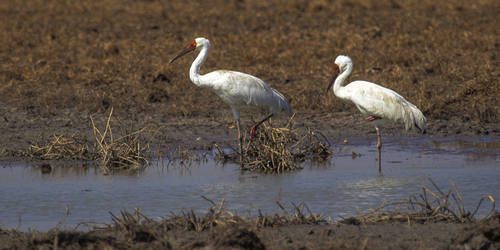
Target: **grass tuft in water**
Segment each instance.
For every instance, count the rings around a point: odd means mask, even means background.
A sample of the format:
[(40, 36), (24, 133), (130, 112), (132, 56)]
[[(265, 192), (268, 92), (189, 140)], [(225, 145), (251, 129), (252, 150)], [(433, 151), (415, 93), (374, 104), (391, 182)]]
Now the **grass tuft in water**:
[(144, 143), (140, 135), (144, 130), (144, 128), (131, 132), (123, 132), (124, 135), (115, 138), (111, 127), (111, 120), (113, 111), (112, 107), (103, 130), (100, 130), (96, 125), (93, 118), (91, 116), (91, 121), (93, 133), (95, 140), (96, 151), (100, 162), (99, 165), (105, 173), (110, 173), (114, 171), (122, 171), (120, 170), (135, 171), (140, 170), (147, 166), (148, 162), (146, 158), (146, 154), (149, 148), (149, 144)]
[(280, 173), (302, 168), (295, 160), (295, 157), (290, 149), (292, 144), (297, 141), (296, 134), (292, 131), (291, 127), (276, 128), (263, 124), (256, 133), (254, 140), (249, 144), (244, 153), (245, 164), (243, 165), (243, 169), (248, 170), (259, 170), (263, 172)]
[[(244, 149), (244, 162), (242, 169), (246, 170), (257, 171), (268, 173), (281, 173), (301, 169), (300, 163), (307, 160), (311, 160), (317, 162), (326, 162), (332, 155), (331, 145), (326, 137), (319, 132), (310, 130), (299, 130), (294, 128), (294, 116), (292, 116), (286, 126), (277, 128), (267, 124), (262, 124), (256, 132), (255, 136), (252, 142), (247, 142), (247, 146)], [(238, 159), (238, 155), (234, 154), (229, 154), (216, 145), (217, 152), (216, 159), (224, 161)]]

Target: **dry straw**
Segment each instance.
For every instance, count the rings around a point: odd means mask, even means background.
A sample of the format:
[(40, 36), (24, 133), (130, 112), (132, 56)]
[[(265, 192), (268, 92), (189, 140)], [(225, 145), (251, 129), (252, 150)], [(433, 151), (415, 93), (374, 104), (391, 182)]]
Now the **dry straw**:
[(294, 156), (289, 146), (296, 141), (296, 135), (291, 128), (286, 127), (282, 128), (274, 128), (264, 123), (259, 130), (258, 130), (254, 139), (245, 150), (245, 163), (242, 167), (247, 170), (260, 170), (264, 172), (274, 172), (279, 173), (302, 168), (294, 160)]
[[(332, 153), (331, 146), (326, 137), (319, 132), (308, 130), (299, 130), (294, 128), (294, 116), (292, 116), (285, 127), (275, 128), (267, 124), (262, 124), (256, 132), (255, 137), (251, 143), (247, 143), (247, 145), (244, 149), (244, 163), (241, 169), (271, 173), (281, 173), (294, 170), (301, 169), (300, 163), (306, 160), (310, 160), (318, 162), (325, 162), (331, 157)], [(216, 155), (216, 159), (223, 160), (234, 160), (238, 158), (237, 155), (232, 155), (225, 152), (220, 147), (216, 146), (217, 151)]]
[(100, 130), (96, 125), (92, 116), (90, 116), (96, 145), (96, 149), (101, 168), (106, 173), (110, 173), (114, 171), (125, 170), (133, 171), (140, 170), (147, 166), (148, 162), (145, 156), (146, 153), (149, 148), (149, 144), (143, 143), (140, 136), (144, 129), (144, 128), (130, 133), (124, 132), (125, 135), (115, 138), (111, 127), (111, 121), (113, 110), (111, 107), (104, 129)]
[(263, 215), (260, 210), (257, 218), (248, 218), (242, 217), (228, 210), (225, 206), (225, 201), (215, 202), (203, 196), (201, 197), (209, 202), (210, 206), (204, 214), (198, 214), (191, 210), (185, 210), (178, 214), (173, 213), (166, 218), (160, 221), (156, 221), (149, 218), (136, 209), (132, 212), (122, 211), (118, 217), (111, 213), (113, 223), (100, 227), (96, 227), (99, 229), (105, 229), (114, 228), (121, 231), (126, 231), (133, 237), (140, 233), (144, 234), (147, 231), (149, 235), (155, 235), (154, 231), (158, 233), (158, 229), (167, 231), (172, 230), (194, 231), (199, 232), (211, 230), (217, 227), (222, 227), (234, 225), (243, 225), (252, 226), (258, 228), (283, 226), (287, 225), (322, 224), (329, 223), (327, 219), (320, 215), (311, 212), (305, 204), (293, 205), (292, 211), (288, 211), (283, 205), (277, 202), (282, 212), (271, 215)]
[(201, 197), (207, 200), (211, 205), (206, 213), (202, 215), (197, 215), (193, 210), (189, 210), (183, 211), (178, 215), (174, 214), (169, 218), (163, 221), (162, 224), (168, 228), (180, 228), (184, 230), (191, 231), (195, 231), (199, 232), (211, 229), (217, 226), (224, 226), (244, 223), (246, 221), (244, 219), (226, 209), (224, 198), (218, 204), (204, 196)]
[(328, 223), (328, 220), (320, 214), (313, 213), (305, 203), (296, 204), (292, 203), (293, 208), (289, 212), (281, 203), (277, 201), (277, 206), (281, 209), (282, 213), (276, 213), (273, 215), (263, 215), (259, 209), (259, 216), (255, 219), (255, 223), (257, 227), (272, 227), (288, 225), (303, 225), (307, 224), (312, 225), (324, 224)]
[(52, 140), (45, 145), (31, 145), (28, 151), (28, 155), (33, 158), (39, 158), (45, 160), (67, 159), (80, 160), (93, 160), (93, 154), (89, 148), (86, 143), (85, 143), (74, 134), (68, 137), (63, 135), (53, 135)]

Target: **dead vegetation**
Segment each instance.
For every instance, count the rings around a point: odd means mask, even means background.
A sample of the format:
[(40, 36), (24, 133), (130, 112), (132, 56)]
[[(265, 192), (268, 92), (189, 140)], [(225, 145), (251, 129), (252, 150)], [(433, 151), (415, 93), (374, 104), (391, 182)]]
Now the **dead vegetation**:
[[(447, 244), (437, 244), (445, 249), (454, 243), (459, 249), (469, 246), (477, 246), (478, 249), (497, 245), (499, 233), (498, 227), (500, 220), (498, 212), (492, 214), (482, 222), (467, 224), (465, 228), (460, 225), (460, 221), (452, 220), (445, 224), (435, 225), (431, 222), (443, 221), (431, 215), (424, 221), (430, 223), (407, 226), (405, 222), (415, 222), (401, 217), (399, 211), (395, 214), (397, 219), (388, 220), (384, 219), (365, 221), (354, 219), (337, 223), (311, 212), (305, 204), (296, 205), (292, 203), (292, 208), (287, 208), (278, 202), (281, 211), (272, 215), (264, 215), (259, 211), (258, 217), (248, 218), (240, 216), (228, 210), (224, 201), (216, 202), (204, 197), (211, 204), (205, 213), (196, 213), (192, 210), (185, 210), (178, 214), (173, 213), (160, 220), (150, 218), (137, 209), (131, 212), (123, 211), (116, 215), (111, 213), (112, 222), (108, 224), (94, 225), (87, 231), (66, 230), (56, 228), (47, 232), (7, 230), (0, 228), (0, 240), (7, 249), (55, 248), (62, 249), (109, 249), (149, 248), (154, 249), (175, 249), (210, 248), (219, 249), (223, 246), (242, 249), (290, 248), (292, 240), (297, 248), (306, 245), (316, 248), (329, 248), (333, 245), (340, 248), (355, 249), (366, 248), (368, 238), (377, 248), (388, 248), (387, 237), (397, 242), (394, 247), (408, 246), (408, 238), (416, 235), (409, 244), (429, 242), (426, 246), (435, 245), (441, 240), (446, 240)], [(362, 227), (342, 226), (346, 224), (372, 223)], [(258, 242), (259, 248), (247, 246), (252, 242)], [(391, 224), (383, 223), (388, 221), (403, 222)], [(401, 234), (400, 230), (411, 232)], [(325, 244), (316, 245), (325, 240)], [(394, 239), (394, 235), (402, 235)], [(474, 220), (462, 222), (476, 222)], [(417, 244), (420, 249), (423, 245)]]
[[(244, 159), (244, 163), (242, 169), (246, 170), (257, 171), (268, 173), (281, 173), (294, 170), (301, 169), (300, 163), (307, 160), (313, 161), (317, 163), (326, 162), (333, 154), (330, 143), (327, 138), (318, 131), (309, 130), (305, 131), (294, 128), (294, 117), (291, 117), (286, 126), (277, 128), (267, 123), (262, 124), (257, 130), (254, 139), (250, 142), (246, 142), (247, 146), (243, 149)], [(217, 152), (215, 158), (221, 161), (231, 160), (235, 161), (239, 156), (235, 153), (227, 153), (216, 145)]]
[(95, 123), (93, 118), (91, 116), (91, 122), (95, 141), (96, 153), (98, 157), (100, 168), (106, 173), (111, 173), (115, 171), (136, 171), (142, 169), (148, 165), (147, 154), (148, 154), (149, 144), (145, 144), (141, 138), (141, 134), (145, 128), (130, 132), (124, 131), (121, 136), (115, 137), (111, 127), (111, 122), (113, 111), (112, 107), (105, 122), (104, 129), (99, 129)]
[(200, 215), (191, 210), (185, 210), (178, 214), (172, 213), (166, 218), (160, 221), (156, 221), (149, 218), (143, 214), (137, 209), (132, 212), (122, 211), (118, 216), (111, 214), (113, 222), (102, 227), (98, 227), (98, 229), (106, 229), (113, 228), (119, 230), (132, 231), (141, 226), (147, 225), (152, 226), (159, 227), (165, 230), (174, 230), (193, 231), (200, 232), (210, 230), (216, 227), (222, 227), (236, 225), (243, 225), (256, 228), (271, 227), (275, 227), (289, 225), (316, 225), (329, 223), (327, 219), (320, 215), (312, 212), (306, 205), (302, 203), (297, 205), (292, 203), (292, 207), (288, 209), (280, 203), (276, 202), (282, 212), (269, 215), (264, 215), (260, 210), (257, 217), (253, 218), (246, 218), (232, 212), (225, 207), (225, 201), (215, 202), (203, 196), (201, 197), (211, 204), (205, 213)]
[[(147, 158), (153, 155), (143, 137), (145, 129), (122, 131), (121, 135), (116, 136), (112, 130), (113, 108), (112, 108), (100, 129), (91, 115), (90, 120), (94, 143), (92, 146), (75, 136), (67, 137), (63, 135), (54, 135), (53, 139), (46, 144), (30, 146), (27, 154), (33, 158), (45, 160), (65, 159), (84, 160), (97, 160), (100, 168), (106, 173), (122, 170), (140, 170), (149, 164)], [(257, 130), (256, 135), (252, 143), (248, 143), (244, 150), (245, 158), (244, 170), (260, 171), (267, 173), (281, 173), (294, 170), (301, 169), (300, 163), (307, 160), (319, 163), (328, 161), (332, 154), (331, 145), (326, 137), (319, 132), (310, 130), (304, 131), (293, 128), (294, 119), (292, 116), (285, 127), (275, 128), (268, 124), (264, 124)], [(165, 167), (176, 164), (182, 167), (188, 167), (196, 163), (206, 162), (208, 158), (208, 152), (196, 152), (179, 146), (165, 154), (157, 152), (157, 160), (158, 166)], [(216, 150), (215, 160), (236, 160), (237, 154), (224, 152), (218, 145), (213, 145)]]
[[(280, 211), (269, 215), (263, 214), (259, 209), (256, 217), (243, 217), (228, 210), (225, 206), (225, 201), (215, 202), (206, 197), (202, 196), (210, 205), (206, 212), (200, 215), (191, 210), (185, 210), (178, 214), (172, 213), (167, 217), (159, 221), (151, 219), (144, 215), (137, 209), (132, 212), (122, 211), (119, 216), (112, 215), (113, 223), (97, 229), (111, 228), (128, 231), (147, 225), (162, 228), (162, 230), (177, 230), (201, 232), (220, 227), (236, 225), (242, 225), (253, 228), (277, 227), (295, 225), (322, 225), (336, 223), (322, 215), (312, 212), (307, 205), (303, 203), (297, 204), (293, 203), (288, 207), (277, 201)], [(498, 215), (495, 209), (495, 199), (490, 195), (483, 196), (478, 202), (477, 206), (472, 212), (465, 209), (462, 203), (462, 196), (455, 185), (449, 191), (444, 192), (430, 179), (434, 189), (423, 187), (421, 194), (417, 194), (399, 202), (385, 203), (369, 212), (358, 216), (339, 221), (340, 224), (373, 224), (387, 222), (419, 223), (428, 222), (471, 223), (478, 221), (477, 212), (488, 201), (490, 205), (480, 221), (487, 220)]]
[(70, 160), (93, 160), (94, 156), (93, 152), (85, 141), (76, 135), (74, 134), (70, 136), (60, 135), (53, 135), (52, 139), (46, 144), (38, 144), (31, 145), (27, 151), (27, 155), (31, 158), (38, 158), (44, 160), (57, 160), (61, 159)]
[(292, 202), (292, 207), (289, 212), (281, 203), (277, 201), (277, 205), (278, 205), (282, 212), (271, 215), (263, 215), (259, 209), (259, 216), (253, 220), (257, 227), (274, 227), (288, 225), (313, 225), (326, 224), (330, 222), (327, 219), (321, 215), (316, 213), (313, 213), (305, 203), (301, 203), (297, 205)]
[(264, 123), (257, 131), (254, 139), (244, 151), (244, 163), (241, 167), (245, 170), (259, 170), (263, 172), (276, 173), (280, 173), (302, 168), (297, 164), (290, 149), (290, 145), (297, 140), (296, 135), (292, 131), (290, 127), (274, 128)]
[[(33, 231), (25, 233), (14, 230), (7, 231), (0, 228), (0, 240), (8, 238), (15, 239), (7, 242), (7, 248), (22, 248), (39, 248), (43, 246), (50, 248), (72, 249), (87, 248), (117, 248), (122, 249), (135, 248), (172, 249), (174, 244), (178, 247), (185, 248), (190, 245), (202, 244), (192, 240), (185, 242), (177, 237), (185, 237), (189, 234), (197, 238), (202, 234), (208, 232), (213, 236), (212, 243), (216, 245), (227, 243), (228, 239), (236, 238), (236, 241), (242, 241), (241, 236), (253, 236), (244, 241), (243, 247), (260, 239), (252, 232), (260, 228), (307, 224), (323, 224), (327, 221), (320, 216), (310, 212), (305, 205), (294, 205), (290, 213), (280, 204), (284, 214), (277, 214), (270, 216), (260, 214), (256, 219), (242, 217), (231, 212), (226, 208), (224, 199), (217, 203), (203, 196), (211, 205), (204, 214), (198, 214), (191, 210), (187, 210), (177, 214), (172, 213), (168, 217), (161, 220), (154, 220), (145, 215), (137, 208), (131, 212), (123, 211), (116, 215), (110, 212), (112, 220), (111, 224), (94, 225), (89, 232), (60, 230), (56, 228), (47, 232), (41, 232)], [(250, 249), (265, 249), (263, 247)], [(230, 244), (234, 247), (234, 242)]]
[(93, 145), (75, 135), (68, 136), (62, 135), (54, 135), (50, 141), (45, 144), (41, 143), (31, 145), (23, 154), (33, 159), (48, 160), (72, 160), (87, 161), (98, 160), (98, 165), (104, 173), (108, 174), (117, 171), (136, 171), (142, 169), (149, 164), (147, 158), (150, 155), (149, 146), (142, 137), (145, 128), (137, 130), (126, 129), (122, 129), (121, 135), (114, 135), (111, 124), (113, 112), (112, 107), (102, 129), (98, 128), (94, 118), (90, 116), (91, 127), (94, 141)]
[(202, 215), (198, 215), (192, 210), (183, 211), (179, 214), (173, 214), (168, 218), (164, 220), (160, 223), (167, 228), (173, 229), (174, 228), (180, 229), (188, 231), (194, 231), (199, 232), (211, 229), (217, 226), (225, 226), (237, 224), (245, 223), (245, 220), (241, 217), (229, 211), (225, 206), (225, 201), (223, 200), (217, 203), (203, 196), (201, 196), (211, 204), (206, 213)]
[(396, 202), (383, 203), (377, 208), (367, 213), (340, 221), (347, 224), (372, 223), (387, 222), (394, 221), (411, 223), (438, 222), (469, 223), (477, 220), (477, 213), (481, 207), (486, 202), (490, 202), (490, 207), (488, 212), (483, 219), (486, 219), (495, 214), (495, 200), (493, 196), (489, 195), (482, 196), (478, 202), (476, 208), (472, 211), (466, 210), (463, 204), (463, 199), (457, 187), (454, 184), (451, 189), (446, 192), (442, 191), (433, 181), (429, 179), (434, 188), (422, 187), (422, 193), (411, 196), (407, 199)]
[(59, 160), (98, 161), (98, 166), (107, 174), (111, 173), (114, 171), (126, 170), (135, 171), (142, 169), (149, 164), (147, 158), (150, 154), (149, 150), (149, 146), (142, 137), (145, 128), (137, 130), (123, 129), (121, 135), (114, 135), (111, 124), (113, 112), (113, 108), (111, 108), (106, 120), (105, 119), (103, 129), (99, 129), (92, 115), (90, 118), (94, 144), (90, 143), (74, 134), (70, 136), (60, 135), (55, 135), (46, 143), (39, 143), (31, 145), (23, 154), (33, 159), (46, 160)]

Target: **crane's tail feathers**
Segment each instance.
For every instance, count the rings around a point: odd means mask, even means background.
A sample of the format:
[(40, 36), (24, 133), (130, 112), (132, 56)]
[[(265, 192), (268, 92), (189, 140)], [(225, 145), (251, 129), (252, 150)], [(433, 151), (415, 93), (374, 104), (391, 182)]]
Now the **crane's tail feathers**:
[(414, 105), (408, 102), (406, 106), (405, 104), (403, 118), (404, 116), (405, 129), (408, 130), (412, 128), (416, 128), (420, 130), (423, 134), (425, 132), (426, 128), (426, 119), (422, 112)]
[(291, 106), (287, 100), (281, 93), (274, 89), (272, 89), (274, 97), (276, 97), (273, 99), (277, 100), (276, 107), (280, 110), (274, 110), (278, 112), (283, 112), (290, 116), (292, 115), (292, 110)]

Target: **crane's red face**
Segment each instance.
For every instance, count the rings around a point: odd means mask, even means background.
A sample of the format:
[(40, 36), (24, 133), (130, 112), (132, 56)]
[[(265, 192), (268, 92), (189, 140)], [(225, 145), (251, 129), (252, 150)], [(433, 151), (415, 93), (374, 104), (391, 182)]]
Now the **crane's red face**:
[(334, 83), (340, 72), (340, 70), (339, 66), (335, 63), (333, 65), (333, 77), (329, 85), (328, 84), (327, 92), (331, 89), (334, 84)]
[(170, 63), (174, 62), (176, 60), (186, 54), (195, 50), (197, 46), (197, 44), (195, 40), (191, 40), (193, 41), (191, 42), (187, 45), (180, 51), (177, 54), (173, 59), (171, 59)]

